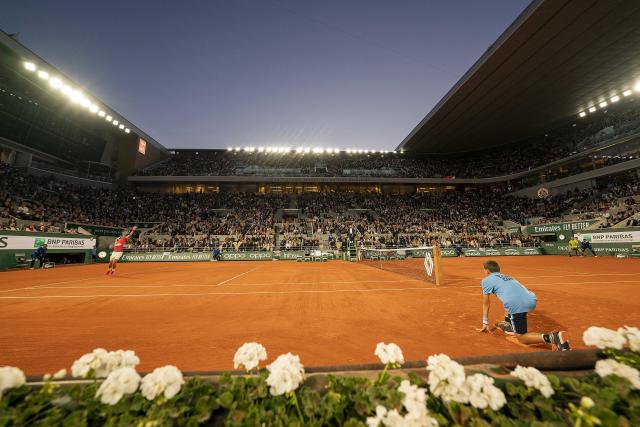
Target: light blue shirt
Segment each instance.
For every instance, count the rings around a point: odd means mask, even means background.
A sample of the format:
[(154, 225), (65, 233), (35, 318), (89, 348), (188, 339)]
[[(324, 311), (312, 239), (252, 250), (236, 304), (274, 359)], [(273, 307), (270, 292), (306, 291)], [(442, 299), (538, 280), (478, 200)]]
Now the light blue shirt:
[(486, 277), (482, 281), (483, 294), (487, 295), (491, 294), (495, 294), (502, 303), (509, 314), (514, 314), (532, 311), (535, 307), (537, 303), (537, 298), (534, 293), (525, 288), (524, 286), (512, 277), (499, 273), (492, 273)]

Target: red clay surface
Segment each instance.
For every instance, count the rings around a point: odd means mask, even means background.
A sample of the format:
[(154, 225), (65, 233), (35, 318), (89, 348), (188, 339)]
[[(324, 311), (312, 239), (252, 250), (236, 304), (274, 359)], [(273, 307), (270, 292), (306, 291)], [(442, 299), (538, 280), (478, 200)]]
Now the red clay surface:
[[(251, 340), (266, 346), (270, 360), (287, 351), (300, 355), (304, 365), (313, 366), (378, 362), (373, 352), (377, 342), (394, 342), (401, 346), (407, 360), (418, 360), (441, 351), (453, 356), (539, 351), (513, 344), (500, 333), (480, 334), (474, 330), (481, 325), (481, 298), (482, 258), (444, 259), (445, 285), (440, 287), (361, 264), (335, 261), (325, 263), (267, 262), (173, 263), (140, 263), (120, 264), (117, 277), (105, 277), (105, 265), (97, 265), (0, 273), (0, 365), (18, 366), (30, 374), (48, 373), (70, 365), (77, 357), (98, 347), (135, 350), (142, 362), (138, 370), (145, 371), (170, 363), (186, 371), (232, 369), (232, 358), (238, 346)], [(581, 336), (584, 329), (592, 325), (616, 328), (626, 324), (640, 326), (640, 261), (625, 258), (499, 257), (503, 272), (514, 276), (538, 295), (538, 307), (529, 319), (530, 331), (569, 330), (574, 347), (583, 347)], [(502, 306), (493, 298), (490, 323), (502, 319)]]

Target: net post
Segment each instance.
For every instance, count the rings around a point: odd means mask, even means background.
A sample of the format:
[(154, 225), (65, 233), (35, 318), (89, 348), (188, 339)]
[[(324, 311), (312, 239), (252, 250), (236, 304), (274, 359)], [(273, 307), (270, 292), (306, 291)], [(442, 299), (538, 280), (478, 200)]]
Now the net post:
[(438, 245), (433, 247), (434, 270), (435, 284), (438, 286), (442, 285), (443, 281), (442, 276), (441, 255), (441, 251)]

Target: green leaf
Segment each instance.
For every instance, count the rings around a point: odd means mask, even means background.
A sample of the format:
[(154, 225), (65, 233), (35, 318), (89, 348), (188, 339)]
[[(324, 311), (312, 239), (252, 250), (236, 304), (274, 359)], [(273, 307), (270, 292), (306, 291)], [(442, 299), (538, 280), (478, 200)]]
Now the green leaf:
[(221, 407), (226, 408), (230, 408), (234, 400), (234, 397), (232, 393), (228, 391), (226, 391), (219, 396), (218, 401)]

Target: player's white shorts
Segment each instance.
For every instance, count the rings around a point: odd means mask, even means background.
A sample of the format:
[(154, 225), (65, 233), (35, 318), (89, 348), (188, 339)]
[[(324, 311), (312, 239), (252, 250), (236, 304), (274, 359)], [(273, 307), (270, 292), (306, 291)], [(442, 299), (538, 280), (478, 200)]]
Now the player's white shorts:
[(110, 255), (110, 260), (113, 261), (119, 261), (123, 255), (123, 252), (119, 251), (121, 252), (112, 252), (111, 257)]

